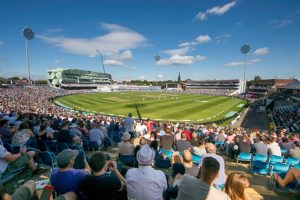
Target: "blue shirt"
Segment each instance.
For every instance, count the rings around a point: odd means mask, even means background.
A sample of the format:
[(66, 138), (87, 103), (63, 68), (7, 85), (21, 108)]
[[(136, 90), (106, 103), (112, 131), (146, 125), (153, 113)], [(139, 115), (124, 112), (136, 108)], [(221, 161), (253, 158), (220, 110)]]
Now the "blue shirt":
[(60, 194), (63, 194), (69, 192), (79, 192), (79, 187), (80, 183), (87, 174), (84, 170), (72, 169), (64, 171), (60, 171), (59, 169), (56, 169), (52, 171), (50, 179), (52, 187), (53, 185), (54, 187), (56, 192)]

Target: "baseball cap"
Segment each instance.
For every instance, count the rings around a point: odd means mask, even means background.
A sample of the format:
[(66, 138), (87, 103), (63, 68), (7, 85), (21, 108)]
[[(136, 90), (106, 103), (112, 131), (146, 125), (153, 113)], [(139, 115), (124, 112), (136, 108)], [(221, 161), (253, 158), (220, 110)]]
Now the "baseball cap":
[(66, 166), (70, 160), (74, 159), (79, 153), (79, 151), (77, 150), (66, 149), (64, 150), (57, 155), (57, 164), (59, 168), (62, 168)]

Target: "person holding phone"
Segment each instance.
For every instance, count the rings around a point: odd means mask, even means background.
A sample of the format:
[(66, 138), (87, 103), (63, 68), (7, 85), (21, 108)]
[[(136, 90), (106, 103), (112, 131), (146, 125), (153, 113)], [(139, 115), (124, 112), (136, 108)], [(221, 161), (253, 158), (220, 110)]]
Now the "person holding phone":
[(125, 186), (125, 179), (118, 170), (117, 165), (115, 161), (107, 161), (105, 155), (101, 152), (96, 152), (90, 157), (89, 162), (90, 167), (92, 170), (92, 174), (85, 177), (80, 185), (80, 190), (86, 198), (90, 200), (95, 199), (99, 199), (100, 196), (102, 200), (103, 199), (114, 199), (118, 196), (122, 195), (121, 193)]

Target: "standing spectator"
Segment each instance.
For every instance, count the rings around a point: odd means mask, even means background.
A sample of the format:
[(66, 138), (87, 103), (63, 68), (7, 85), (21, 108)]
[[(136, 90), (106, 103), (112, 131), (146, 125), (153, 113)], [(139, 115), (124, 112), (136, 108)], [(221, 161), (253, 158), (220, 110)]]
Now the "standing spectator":
[(89, 139), (90, 141), (94, 141), (97, 142), (98, 146), (101, 147), (103, 143), (104, 139), (104, 135), (102, 131), (100, 129), (100, 123), (98, 122), (96, 122), (93, 124), (94, 128), (90, 130), (89, 135)]
[(298, 141), (299, 142), (295, 142), (294, 145), (295, 147), (288, 150), (287, 155), (289, 157), (297, 158), (300, 159), (300, 142)]
[(245, 200), (247, 199), (245, 195), (245, 189), (249, 187), (249, 183), (248, 179), (245, 175), (245, 174), (238, 172), (232, 172), (228, 177), (225, 184), (224, 188), (224, 192), (232, 199), (230, 200)]
[(152, 164), (155, 156), (155, 152), (146, 144), (138, 151), (137, 155), (137, 159), (139, 166), (138, 168), (133, 168), (128, 170), (126, 176), (126, 180), (127, 194), (128, 199), (147, 200), (163, 200), (163, 193), (167, 188), (167, 182), (165, 174), (162, 171), (153, 169)]
[(153, 122), (148, 118), (146, 124), (147, 128), (147, 132), (150, 133), (152, 130), (153, 126)]
[(165, 130), (166, 134), (160, 137), (160, 145), (161, 149), (168, 150), (172, 150), (172, 148), (174, 145), (174, 135), (173, 135), (171, 130), (170, 128), (166, 128)]
[(199, 165), (201, 168), (203, 159), (207, 157), (211, 157), (215, 159), (219, 162), (220, 168), (219, 166), (220, 172), (218, 176), (215, 180), (214, 183), (216, 186), (220, 186), (224, 185), (226, 180), (225, 167), (224, 160), (222, 156), (216, 155), (216, 149), (215, 145), (211, 143), (207, 143), (206, 146), (206, 150), (207, 154), (204, 154)]
[(10, 144), (12, 140), (13, 136), (13, 134), (8, 127), (10, 123), (9, 120), (4, 119), (0, 121), (0, 133), (1, 139), (3, 142), (4, 143), (8, 143)]
[(187, 174), (183, 175), (179, 181), (177, 185), (178, 185), (178, 195), (176, 199), (177, 200), (230, 200), (230, 198), (223, 192), (219, 190), (214, 187), (215, 180), (217, 179), (220, 169), (220, 165), (218, 161), (214, 158), (210, 157), (205, 157), (207, 158), (203, 158), (201, 170), (201, 176), (200, 180)]
[(197, 133), (193, 131), (192, 133), (192, 137), (190, 141), (191, 144), (194, 148), (194, 146), (198, 146), (198, 134)]
[(119, 154), (124, 155), (132, 155), (134, 150), (134, 146), (131, 142), (130, 144), (131, 137), (129, 133), (125, 132), (122, 137), (122, 142), (119, 142), (118, 145)]
[(124, 119), (125, 128), (125, 132), (128, 132), (131, 136), (131, 138), (134, 138), (134, 129), (133, 131), (134, 123), (134, 119), (132, 117), (132, 113), (130, 113), (127, 115), (129, 116)]
[[(124, 189), (125, 185), (125, 180), (118, 170), (117, 165), (115, 161), (110, 162), (105, 160), (105, 155), (101, 152), (96, 152), (90, 157), (89, 164), (92, 170), (92, 175), (87, 175), (83, 180), (80, 185), (80, 189), (83, 193), (86, 198), (90, 200), (102, 198), (100, 199), (116, 199), (119, 193)], [(111, 170), (115, 174), (111, 174), (106, 171)]]
[(85, 170), (79, 169), (73, 169), (74, 160), (79, 153), (77, 150), (65, 149), (57, 155), (57, 164), (58, 168), (53, 170), (50, 177), (50, 181), (53, 186), (54, 186), (55, 190), (58, 194), (64, 194), (68, 192), (74, 192), (78, 194), (79, 192), (79, 186), (84, 177), (90, 172), (90, 168), (87, 162), (85, 160)]
[(191, 140), (191, 132), (187, 129), (189, 128), (184, 128), (183, 134), (184, 132), (186, 136), (187, 141), (188, 140)]

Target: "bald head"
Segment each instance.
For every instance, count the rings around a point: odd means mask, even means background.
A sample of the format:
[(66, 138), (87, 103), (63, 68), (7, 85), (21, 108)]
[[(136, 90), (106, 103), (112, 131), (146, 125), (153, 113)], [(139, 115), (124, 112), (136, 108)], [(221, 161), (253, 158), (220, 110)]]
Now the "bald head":
[(216, 153), (216, 149), (215, 145), (211, 143), (207, 143), (205, 147), (207, 153)]
[(188, 163), (192, 162), (192, 153), (191, 155), (190, 151), (186, 150), (184, 150), (182, 156), (184, 162)]

